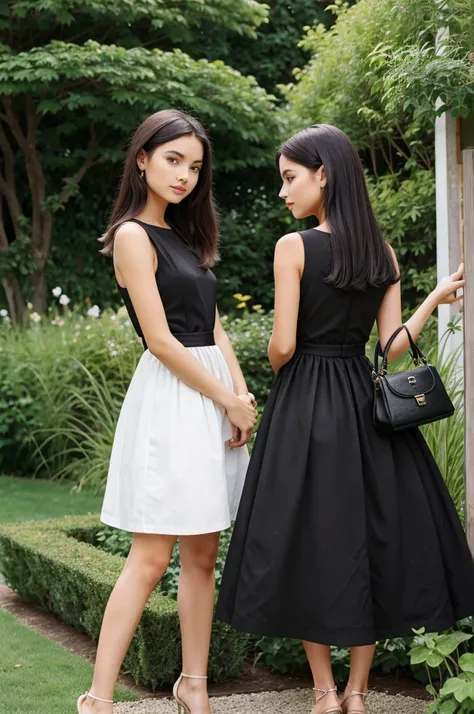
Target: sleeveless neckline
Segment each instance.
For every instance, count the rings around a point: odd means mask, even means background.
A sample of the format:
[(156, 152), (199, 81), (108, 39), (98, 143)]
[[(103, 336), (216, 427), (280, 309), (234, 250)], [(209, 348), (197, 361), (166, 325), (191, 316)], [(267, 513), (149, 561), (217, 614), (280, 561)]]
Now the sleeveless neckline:
[(142, 219), (134, 218), (133, 219), (129, 219), (131, 220), (148, 227), (159, 229), (172, 232), (174, 229), (170, 227), (159, 226), (155, 224), (151, 224), (141, 220)]

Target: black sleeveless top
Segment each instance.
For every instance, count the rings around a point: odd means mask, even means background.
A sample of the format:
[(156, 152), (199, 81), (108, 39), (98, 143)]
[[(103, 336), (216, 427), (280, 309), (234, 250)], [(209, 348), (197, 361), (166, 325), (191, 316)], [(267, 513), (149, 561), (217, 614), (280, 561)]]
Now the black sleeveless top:
[(388, 286), (373, 287), (369, 286), (365, 291), (341, 290), (326, 282), (325, 277), (331, 272), (332, 260), (331, 237), (329, 233), (315, 229), (309, 229), (300, 233), (304, 245), (305, 259), (304, 270), (301, 281), (297, 334), (297, 350), (304, 351), (317, 346), (355, 346), (363, 354), (378, 312)]
[[(211, 270), (200, 267), (198, 257), (191, 246), (173, 230), (145, 223), (137, 219), (130, 219), (143, 227), (156, 249), (158, 256), (158, 268), (156, 274), (156, 280), (170, 330), (174, 337), (187, 347), (214, 345), (214, 330), (216, 306), (216, 278)], [(145, 350), (147, 346), (139, 322), (127, 290), (116, 282), (135, 330), (143, 342)]]

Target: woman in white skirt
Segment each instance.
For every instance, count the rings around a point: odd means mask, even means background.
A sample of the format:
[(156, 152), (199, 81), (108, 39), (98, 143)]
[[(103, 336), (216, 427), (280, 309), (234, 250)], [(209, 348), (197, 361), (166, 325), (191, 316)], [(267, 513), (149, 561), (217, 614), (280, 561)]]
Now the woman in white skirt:
[(153, 114), (135, 132), (125, 164), (120, 190), (104, 240), (103, 254), (112, 255), (117, 283), (132, 321), (145, 349), (125, 398), (116, 430), (101, 519), (105, 523), (134, 533), (131, 551), (109, 600), (102, 625), (92, 686), (78, 701), (78, 714), (111, 714), (114, 687), (124, 657), (151, 592), (167, 569), (173, 547), (179, 537), (181, 567), (178, 602), (182, 641), (183, 673), (173, 688), (179, 711), (195, 714), (210, 714), (206, 677), (214, 602), (214, 571), (220, 533), (235, 518), (248, 463), (247, 444), (256, 421), (256, 409), (228, 337), (222, 327), (216, 307), (216, 280), (210, 268), (217, 253), (217, 224), (211, 196), (212, 177), (210, 144), (203, 127), (195, 119), (172, 109)]

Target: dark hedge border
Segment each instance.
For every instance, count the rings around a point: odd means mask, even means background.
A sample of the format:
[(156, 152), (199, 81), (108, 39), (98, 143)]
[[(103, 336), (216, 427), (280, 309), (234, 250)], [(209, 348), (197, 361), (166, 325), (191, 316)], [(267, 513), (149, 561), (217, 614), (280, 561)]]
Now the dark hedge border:
[[(101, 526), (97, 516), (76, 516), (44, 521), (34, 521), (0, 525), (0, 569), (9, 585), (27, 601), (36, 603), (54, 614), (66, 623), (86, 632), (97, 640), (105, 607), (111, 591), (123, 567), (123, 557), (107, 553), (83, 540), (93, 542), (95, 534)], [(181, 667), (180, 636), (177, 603), (172, 599), (154, 591), (146, 607), (123, 664), (136, 681), (155, 689), (173, 683)], [(226, 624), (216, 621), (213, 626), (209, 668), (210, 679), (216, 683), (241, 673), (244, 660), (249, 648), (249, 636), (235, 631)]]

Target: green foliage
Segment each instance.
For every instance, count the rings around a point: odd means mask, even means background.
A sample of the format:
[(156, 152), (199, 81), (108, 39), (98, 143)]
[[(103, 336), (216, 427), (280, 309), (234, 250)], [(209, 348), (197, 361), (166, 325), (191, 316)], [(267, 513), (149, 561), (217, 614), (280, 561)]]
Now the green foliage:
[[(171, 52), (141, 47), (126, 48), (114, 45), (104, 45), (91, 39), (81, 45), (55, 40), (27, 52), (7, 53), (0, 57), (0, 94), (13, 97), (28, 94), (38, 98), (35, 109), (38, 119), (49, 114), (58, 115), (59, 121), (47, 123), (41, 138), (49, 150), (66, 141), (69, 149), (66, 159), (62, 156), (62, 165), (71, 167), (87, 158), (87, 148), (82, 143), (81, 130), (93, 127), (91, 142), (95, 156), (120, 159), (123, 155), (122, 144), (145, 114), (177, 104), (205, 119), (211, 119), (214, 125), (213, 135), (217, 137), (225, 135), (228, 142), (228, 151), (221, 165), (227, 169), (233, 166), (254, 164), (262, 152), (251, 148), (252, 144), (267, 143), (273, 127), (270, 98), (252, 77), (246, 78), (220, 61), (194, 60), (177, 49)], [(243, 154), (238, 150), (244, 141), (250, 143), (249, 152)]]
[(256, 661), (262, 661), (269, 667), (285, 674), (297, 672), (308, 668), (308, 663), (302, 643), (300, 640), (266, 637), (262, 637), (255, 642), (255, 657)]
[(414, 305), (422, 299), (436, 286), (436, 265), (435, 260), (436, 248), (435, 179), (433, 170), (419, 168), (414, 170), (409, 177), (405, 177), (388, 173), (376, 179), (368, 175), (368, 186), (371, 200), (379, 224), (385, 237), (394, 249), (401, 269), (404, 306)]
[(305, 26), (319, 23), (330, 24), (332, 16), (313, 0), (294, 0), (290, 3), (286, 0), (269, 0), (267, 4), (269, 8), (268, 22), (261, 25), (256, 32), (255, 40), (248, 37), (242, 37), (225, 30), (216, 35), (205, 22), (202, 26), (202, 35), (197, 43), (185, 44), (182, 48), (193, 56), (205, 56), (211, 59), (220, 58), (246, 75), (252, 74), (263, 88), (273, 93), (277, 84), (291, 81), (294, 68), (304, 66), (308, 58), (308, 53), (304, 52), (298, 45)]
[[(472, 622), (467, 621), (465, 625), (470, 626), (471, 632), (453, 631), (440, 635), (436, 633), (426, 633), (424, 628), (418, 630), (410, 653), (411, 663), (415, 665), (420, 664), (425, 665), (430, 683), (427, 687), (428, 692), (434, 696), (435, 700), (427, 710), (426, 714), (467, 714), (473, 712), (474, 698), (474, 653), (465, 651), (464, 643), (472, 639)], [(435, 670), (440, 678), (440, 691), (434, 685), (430, 670)], [(443, 682), (443, 673), (448, 673), (449, 677)]]
[[(254, 0), (208, 0), (201, 2), (190, 0), (137, 0), (132, 3), (125, 0), (9, 0), (9, 13), (5, 12), (4, 17), (8, 18), (15, 32), (27, 35), (32, 28), (46, 34), (51, 33), (52, 25), (68, 27), (75, 33), (94, 24), (98, 30), (105, 33), (112, 23), (120, 27), (125, 36), (133, 36), (133, 31), (149, 33), (152, 29), (162, 35), (171, 36), (175, 40), (188, 38), (190, 31), (200, 27), (203, 21), (217, 22), (230, 30), (240, 33), (254, 34), (255, 28), (267, 19), (267, 10), (265, 5)], [(6, 18), (0, 28), (7, 28)], [(146, 23), (146, 31), (138, 23)]]
[(381, 90), (377, 91), (377, 82), (385, 73), (385, 64), (371, 62), (371, 52), (382, 43), (401, 47), (417, 37), (424, 20), (424, 13), (414, 11), (412, 0), (361, 0), (357, 4), (341, 13), (336, 22), (328, 31), (321, 25), (309, 29), (302, 43), (303, 48), (312, 53), (312, 58), (306, 67), (296, 75), (297, 83), (285, 89), (296, 128), (319, 121), (334, 124), (347, 133), (359, 149), (368, 150), (377, 173), (377, 164), (382, 162), (393, 171), (403, 161), (413, 156), (424, 165), (432, 159), (420, 140), (420, 126), (410, 121), (399, 105), (390, 113), (381, 102)]
[(281, 236), (298, 228), (284, 203), (277, 198), (279, 187), (279, 178), (276, 171), (272, 169), (272, 174), (265, 176), (263, 172), (259, 172), (260, 183), (248, 179), (243, 175), (236, 186), (228, 188), (234, 193), (226, 199), (226, 208), (221, 220), (221, 252), (222, 262), (216, 265), (215, 271), (218, 279), (218, 298), (221, 311), (230, 312), (235, 306), (232, 295), (238, 292), (250, 293), (254, 303), (263, 305), (266, 310), (273, 308), (274, 289), (273, 270), (273, 260), (275, 244)]
[[(424, 14), (426, 21), (417, 38), (401, 47), (381, 43), (372, 53), (372, 62), (385, 65), (385, 73), (376, 89), (382, 91), (382, 100), (387, 111), (393, 112), (397, 105), (410, 113), (414, 120), (426, 126), (431, 126), (436, 116), (448, 111), (454, 116), (467, 116), (474, 108), (474, 59), (472, 55), (474, 36), (472, 17), (474, 13), (474, 0), (460, 0), (453, 2), (446, 0), (417, 0), (411, 5)], [(436, 35), (438, 39), (436, 47), (432, 40)]]
[[(0, 528), (0, 558), (1, 568), (6, 580), (25, 600), (37, 603), (52, 612), (63, 621), (89, 633), (96, 640), (98, 636), (105, 607), (111, 591), (123, 567), (123, 557), (106, 553), (85, 541), (100, 528), (97, 517), (70, 517), (56, 520), (5, 525)], [(179, 622), (176, 602), (154, 590), (149, 600), (123, 664), (137, 681), (154, 688), (173, 682), (180, 669), (181, 660)], [(210, 656), (209, 673), (212, 680), (218, 682), (239, 674), (248, 648), (248, 635), (237, 632), (224, 623), (214, 622)]]
[(89, 424), (94, 415), (88, 401), (102, 407), (100, 423), (94, 418), (94, 424), (102, 424), (97, 431), (97, 449), (89, 455), (92, 461), (103, 455), (101, 449), (104, 426), (111, 418), (107, 411), (109, 405), (116, 415), (142, 348), (130, 329), (128, 319), (121, 312), (119, 316), (112, 313), (98, 320), (67, 311), (61, 316), (51, 309), (47, 318), (36, 324), (31, 321), (35, 313), (30, 313), (31, 328), (23, 330), (0, 329), (0, 349), (2, 356), (0, 375), (2, 400), (0, 404), (0, 425), (2, 440), (0, 452), (0, 469), (5, 472), (31, 474), (41, 469), (45, 473), (61, 475), (64, 468), (73, 469), (72, 455), (68, 450), (81, 449), (77, 442), (77, 421), (84, 425), (83, 439), (90, 437)]

